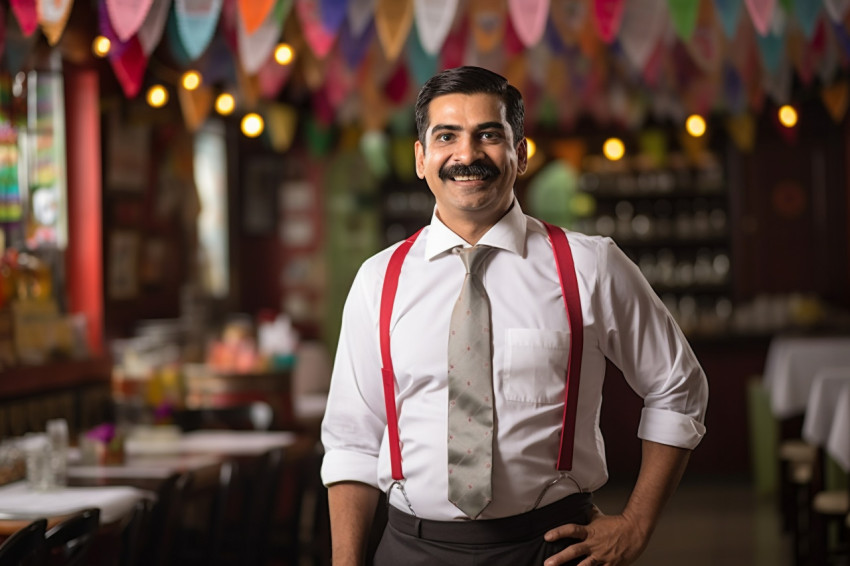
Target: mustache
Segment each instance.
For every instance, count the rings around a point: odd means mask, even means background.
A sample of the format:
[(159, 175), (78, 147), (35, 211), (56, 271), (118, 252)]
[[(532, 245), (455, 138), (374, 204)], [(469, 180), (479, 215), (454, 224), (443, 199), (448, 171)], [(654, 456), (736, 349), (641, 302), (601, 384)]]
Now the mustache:
[(500, 170), (494, 165), (481, 161), (477, 161), (468, 165), (458, 164), (442, 167), (439, 172), (439, 179), (444, 180), (460, 176), (479, 176), (485, 178), (496, 176), (500, 174)]

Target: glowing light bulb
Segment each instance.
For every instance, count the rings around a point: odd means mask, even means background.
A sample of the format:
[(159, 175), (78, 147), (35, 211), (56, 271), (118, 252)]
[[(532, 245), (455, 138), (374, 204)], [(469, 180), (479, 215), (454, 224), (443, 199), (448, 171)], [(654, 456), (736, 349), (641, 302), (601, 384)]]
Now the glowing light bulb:
[(149, 105), (155, 108), (159, 108), (165, 105), (168, 100), (168, 91), (161, 85), (154, 85), (147, 90), (146, 99)]
[(706, 122), (701, 116), (694, 114), (687, 118), (685, 126), (688, 133), (694, 137), (700, 137), (706, 133)]
[(216, 99), (215, 104), (215, 108), (218, 113), (222, 115), (229, 115), (234, 111), (235, 107), (235, 99), (231, 94), (227, 93), (221, 93)]
[(254, 138), (258, 136), (263, 132), (264, 126), (264, 122), (261, 116), (255, 113), (249, 113), (244, 116), (241, 123), (241, 129), (244, 135), (251, 138)]
[(780, 123), (787, 128), (792, 128), (798, 123), (798, 114), (795, 108), (790, 105), (783, 105), (778, 111), (778, 115)]
[(111, 41), (106, 37), (99, 35), (93, 40), (92, 45), (92, 50), (95, 55), (100, 58), (106, 57), (109, 53), (111, 49)]
[(186, 72), (182, 75), (181, 82), (182, 86), (187, 90), (191, 91), (197, 89), (200, 85), (202, 81), (202, 78), (199, 72), (192, 70)]
[(274, 56), (277, 63), (283, 66), (287, 65), (291, 63), (294, 57), (294, 50), (289, 44), (285, 43), (281, 43), (277, 45), (274, 54)]
[(608, 138), (603, 145), (603, 152), (606, 158), (612, 161), (616, 161), (622, 158), (625, 153), (625, 147), (623, 142), (617, 138)]

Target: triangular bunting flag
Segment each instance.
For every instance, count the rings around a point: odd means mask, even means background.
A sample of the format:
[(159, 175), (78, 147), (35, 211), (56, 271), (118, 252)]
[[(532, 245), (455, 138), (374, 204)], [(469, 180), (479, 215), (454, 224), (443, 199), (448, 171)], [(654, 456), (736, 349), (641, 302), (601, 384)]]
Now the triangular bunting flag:
[(295, 108), (286, 104), (272, 103), (267, 106), (264, 111), (267, 129), (271, 145), (276, 152), (283, 153), (289, 150), (295, 138), (295, 134), (297, 130), (298, 114)]
[(479, 52), (485, 53), (495, 48), (503, 42), (507, 19), (507, 12), (506, 5), (502, 2), (492, 2), (488, 0), (470, 0), (468, 7), (469, 23), (472, 30), (472, 36)]
[(43, 32), (51, 46), (56, 45), (61, 37), (66, 25), (73, 4), (73, 0), (38, 0), (38, 20)]
[(146, 56), (150, 56), (160, 41), (167, 22), (172, 0), (154, 0), (143, 23), (136, 34)]
[(280, 38), (285, 16), (289, 13), (293, 0), (278, 0), (276, 7), (268, 16), (266, 20), (252, 33), (249, 33), (241, 19), (237, 25), (238, 31), (239, 58), (243, 67), (248, 74), (253, 74), (257, 73), (266, 60), (270, 58)]
[(347, 10), (347, 18), (349, 30), (355, 38), (362, 35), (373, 20), (373, 15), (375, 10), (376, 0), (349, 0)]
[(260, 95), (266, 99), (275, 99), (287, 82), (291, 74), (293, 65), (280, 65), (273, 58), (269, 58), (260, 69), (256, 77), (256, 82)]
[(398, 57), (405, 43), (413, 22), (413, 0), (377, 0), (375, 15), (376, 27), (378, 38), (387, 60), (393, 61)]
[[(144, 22), (152, 6), (152, 0), (106, 0), (107, 13), (108, 13), (112, 27), (119, 39), (124, 42), (128, 41), (130, 37), (136, 34)], [(53, 3), (51, 0), (46, 3)]]
[(246, 33), (250, 35), (256, 32), (259, 28), (268, 18), (275, 6), (277, 0), (238, 0), (238, 14)]
[(591, 0), (552, 0), (550, 7), (550, 18), (554, 28), (556, 29), (563, 43), (571, 46), (577, 44), (582, 30), (585, 25), (589, 24), (590, 4)]
[(295, 0), (295, 9), (300, 21), (305, 40), (318, 59), (324, 59), (328, 54), (333, 46), (336, 36), (334, 32), (328, 30), (323, 26), (321, 18), (319, 0)]
[(176, 19), (177, 29), (182, 46), (186, 53), (190, 62), (196, 60), (204, 51), (212, 40), (221, 12), (223, 0), (174, 0), (174, 14)]
[(409, 35), (407, 46), (407, 56), (408, 62), (412, 76), (417, 87), (421, 86), (432, 76), (438, 71), (438, 56), (427, 53), (421, 43), (417, 32)]
[(458, 7), (458, 0), (414, 0), (415, 26), (419, 42), (426, 53), (433, 56), (438, 54), (452, 26)]
[(838, 124), (842, 122), (845, 118), (850, 100), (850, 89), (847, 80), (841, 80), (821, 89), (821, 95), (823, 103), (833, 121)]
[(206, 120), (209, 115), (213, 105), (214, 96), (211, 88), (202, 85), (196, 89), (190, 91), (183, 88), (178, 88), (178, 97), (185, 126), (189, 132), (196, 132)]
[(814, 33), (818, 19), (819, 19), (821, 10), (821, 4), (820, 0), (798, 0), (793, 4), (794, 13), (806, 38), (811, 39)]
[(836, 23), (842, 22), (850, 7), (850, 0), (823, 0), (825, 10), (830, 20)]
[(694, 30), (699, 12), (700, 2), (697, 0), (669, 0), (669, 10), (674, 29), (679, 37), (686, 42), (690, 40)]
[(543, 36), (550, 11), (550, 0), (508, 0), (509, 12), (514, 29), (525, 47), (530, 48), (538, 44)]
[(776, 6), (776, 0), (745, 0), (746, 5), (755, 29), (760, 37), (767, 35), (771, 24)]
[(626, 5), (619, 37), (620, 44), (624, 52), (635, 69), (642, 71), (665, 29), (668, 21), (667, 10), (667, 0), (630, 0)]
[(134, 98), (139, 92), (143, 83), (147, 64), (147, 59), (137, 38), (133, 37), (125, 46), (121, 54), (113, 57), (110, 53), (109, 60), (115, 74), (125, 94), (128, 98)]
[(321, 20), (324, 28), (337, 35), (341, 26), (347, 15), (347, 0), (320, 0), (320, 8)]
[(722, 28), (726, 37), (731, 38), (735, 37), (741, 11), (740, 8), (741, 5), (740, 0), (714, 0), (714, 5), (717, 11), (720, 20), (722, 24)]
[(38, 23), (38, 15), (37, 11), (36, 0), (10, 0), (11, 9), (16, 18), (21, 31), (25, 37), (29, 37), (37, 29)]
[(600, 36), (605, 43), (612, 43), (619, 31), (625, 6), (625, 0), (594, 0), (594, 20)]

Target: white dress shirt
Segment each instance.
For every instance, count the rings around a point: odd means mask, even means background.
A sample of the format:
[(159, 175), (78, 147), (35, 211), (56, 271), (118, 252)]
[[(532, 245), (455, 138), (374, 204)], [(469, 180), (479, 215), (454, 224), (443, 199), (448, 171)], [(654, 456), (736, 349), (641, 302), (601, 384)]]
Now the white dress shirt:
[[(493, 500), (478, 518), (487, 519), (516, 515), (553, 502), (575, 492), (597, 490), (608, 478), (599, 418), (606, 356), (621, 369), (630, 386), (645, 400), (638, 437), (683, 448), (694, 448), (703, 436), (708, 391), (706, 377), (676, 323), (636, 267), (610, 239), (567, 232), (576, 267), (584, 327), (584, 342), (572, 471), (560, 475), (556, 467), (569, 345), (569, 326), (551, 245), (542, 222), (525, 215), (516, 201), (510, 211), (477, 242), (495, 247), (480, 272), (491, 303), (496, 431), (493, 460)], [(390, 326), (406, 496), (417, 517), (438, 520), (463, 520), (467, 517), (447, 500), (447, 339), (452, 308), (464, 280), (465, 266), (450, 250), (468, 244), (443, 224), (435, 214), (407, 254), (401, 273)], [(382, 382), (378, 327), (382, 284), (393, 246), (368, 259), (358, 272), (345, 305), (322, 436), (326, 452), (321, 472), (325, 485), (347, 480), (362, 482), (387, 491), (392, 484)], [(395, 488), (390, 491), (390, 504), (410, 513), (402, 492)]]

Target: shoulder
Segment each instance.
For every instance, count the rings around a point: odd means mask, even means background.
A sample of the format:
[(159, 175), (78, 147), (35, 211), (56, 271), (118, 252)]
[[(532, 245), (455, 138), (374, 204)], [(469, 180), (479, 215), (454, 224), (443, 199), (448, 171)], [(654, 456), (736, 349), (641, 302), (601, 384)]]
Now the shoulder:
[[(398, 248), (406, 241), (402, 240), (391, 245), (375, 254), (364, 261), (360, 268), (357, 278), (364, 284), (380, 285), (383, 281), (391, 258)], [(416, 240), (408, 255), (414, 255), (416, 250), (424, 241), (423, 235), (427, 230), (427, 226)]]
[[(612, 250), (620, 250), (611, 238), (595, 235), (589, 235), (557, 226), (567, 237), (574, 258), (578, 261), (596, 263), (600, 261), (605, 261)], [(539, 237), (548, 238), (548, 233), (545, 222), (529, 216), (527, 225), (530, 237)]]

